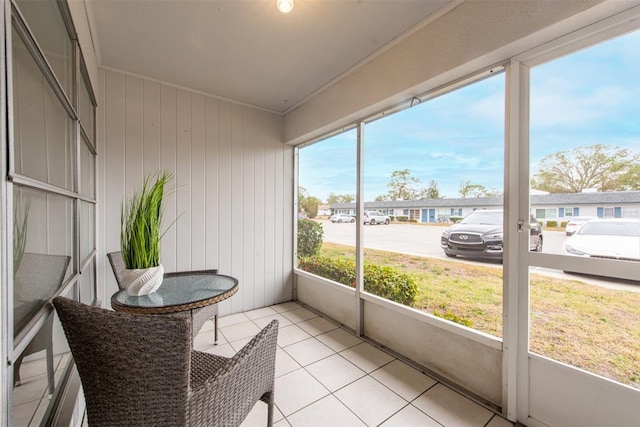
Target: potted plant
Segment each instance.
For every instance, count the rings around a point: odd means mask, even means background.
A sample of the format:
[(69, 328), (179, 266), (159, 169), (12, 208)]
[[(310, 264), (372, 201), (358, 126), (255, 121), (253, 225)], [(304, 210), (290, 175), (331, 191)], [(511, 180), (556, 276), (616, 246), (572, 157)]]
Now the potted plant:
[(125, 200), (121, 208), (121, 228), (120, 243), (123, 260), (126, 269), (122, 272), (122, 283), (127, 289), (129, 295), (146, 295), (156, 291), (162, 282), (164, 270), (160, 262), (160, 241), (162, 236), (161, 225), (164, 212), (164, 201), (174, 177), (170, 172), (164, 172), (146, 176), (143, 181), (141, 188), (130, 198)]

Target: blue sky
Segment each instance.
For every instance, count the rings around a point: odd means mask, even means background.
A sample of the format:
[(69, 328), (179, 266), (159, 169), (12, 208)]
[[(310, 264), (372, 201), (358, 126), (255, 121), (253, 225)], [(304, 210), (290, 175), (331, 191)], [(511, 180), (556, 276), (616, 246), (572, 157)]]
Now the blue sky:
[[(442, 197), (459, 197), (460, 183), (467, 180), (502, 192), (504, 160), (504, 95), (505, 77), (502, 73), (368, 124), (365, 129), (365, 202), (388, 192), (387, 184), (393, 171), (407, 169), (422, 182), (417, 187), (426, 187), (431, 179), (437, 182)], [(635, 153), (640, 152), (640, 31), (627, 35), (533, 68), (531, 74), (531, 170), (534, 174), (542, 157), (556, 152), (599, 143), (631, 149)], [(324, 200), (330, 192), (338, 194), (355, 194), (356, 159), (356, 131), (352, 130), (300, 150), (300, 184), (312, 195)]]

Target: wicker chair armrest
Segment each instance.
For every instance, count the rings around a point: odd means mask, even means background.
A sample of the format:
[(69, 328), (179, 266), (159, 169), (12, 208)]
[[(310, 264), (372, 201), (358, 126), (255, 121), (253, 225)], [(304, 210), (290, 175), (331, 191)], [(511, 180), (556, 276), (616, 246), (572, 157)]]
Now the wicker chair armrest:
[[(192, 393), (190, 401), (189, 416), (190, 423), (194, 425), (219, 425), (220, 420), (225, 420), (224, 425), (234, 426), (240, 424), (251, 410), (255, 402), (260, 399), (266, 394), (273, 392), (277, 343), (278, 321), (274, 320), (249, 342), (232, 358), (208, 355), (204, 356), (196, 354), (196, 358), (206, 359), (211, 366), (199, 374), (207, 378), (194, 378), (191, 389)], [(200, 361), (195, 363), (200, 366)], [(218, 419), (218, 423), (213, 422)]]

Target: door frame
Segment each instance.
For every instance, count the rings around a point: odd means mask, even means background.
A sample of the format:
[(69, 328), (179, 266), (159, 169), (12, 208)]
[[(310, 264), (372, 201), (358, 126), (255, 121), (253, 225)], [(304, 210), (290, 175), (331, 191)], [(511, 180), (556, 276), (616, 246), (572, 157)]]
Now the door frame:
[[(513, 421), (518, 421), (530, 426), (563, 425), (597, 426), (603, 423), (613, 425), (627, 425), (640, 418), (639, 392), (632, 388), (557, 361), (529, 352), (529, 266), (534, 265), (561, 269), (563, 262), (551, 254), (529, 253), (529, 234), (527, 229), (519, 231), (518, 223), (529, 224), (529, 71), (533, 67), (609, 39), (640, 29), (640, 6), (637, 5), (516, 57), (507, 64), (505, 124), (505, 215), (504, 240), (509, 249), (504, 256), (503, 407), (503, 415)], [(595, 263), (578, 258), (575, 262), (584, 272), (597, 272), (598, 268), (613, 267), (624, 277), (637, 277), (637, 268), (628, 265), (621, 268), (614, 262)]]

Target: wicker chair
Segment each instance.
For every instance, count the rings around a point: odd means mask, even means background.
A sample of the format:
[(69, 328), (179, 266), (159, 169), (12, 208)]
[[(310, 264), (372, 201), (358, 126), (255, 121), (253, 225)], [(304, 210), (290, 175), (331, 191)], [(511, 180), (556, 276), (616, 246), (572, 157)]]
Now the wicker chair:
[[(192, 323), (193, 329), (193, 336), (194, 339), (206, 321), (213, 318), (214, 322), (214, 345), (218, 343), (218, 304), (214, 304), (206, 307), (191, 310)], [(112, 252), (107, 254), (111, 266), (118, 285), (119, 289), (123, 289), (122, 284), (122, 271), (125, 267), (121, 252)], [(194, 273), (194, 272), (216, 274), (218, 270), (196, 270), (198, 271), (165, 273), (164, 277), (172, 277)]]
[[(16, 298), (14, 304), (14, 317), (20, 325), (15, 325), (20, 329), (23, 323), (23, 319), (27, 319), (51, 298), (59, 288), (62, 283), (70, 261), (71, 257), (64, 255), (55, 255), (32, 253), (24, 253), (19, 267), (15, 274), (14, 283)], [(55, 383), (54, 370), (53, 343), (52, 339), (53, 315), (49, 314), (40, 329), (14, 363), (14, 386), (21, 386), (21, 368), (24, 357), (44, 350), (46, 360), (48, 385), (47, 390), (49, 397), (53, 396)]]
[(60, 319), (80, 375), (87, 406), (88, 422), (90, 426), (191, 426), (239, 426), (259, 399), (268, 404), (268, 427), (273, 425), (275, 359), (278, 327), (277, 319), (270, 323), (231, 359), (192, 350), (191, 318), (182, 316), (157, 316), (128, 314), (88, 306), (63, 297), (55, 297), (53, 303)]

